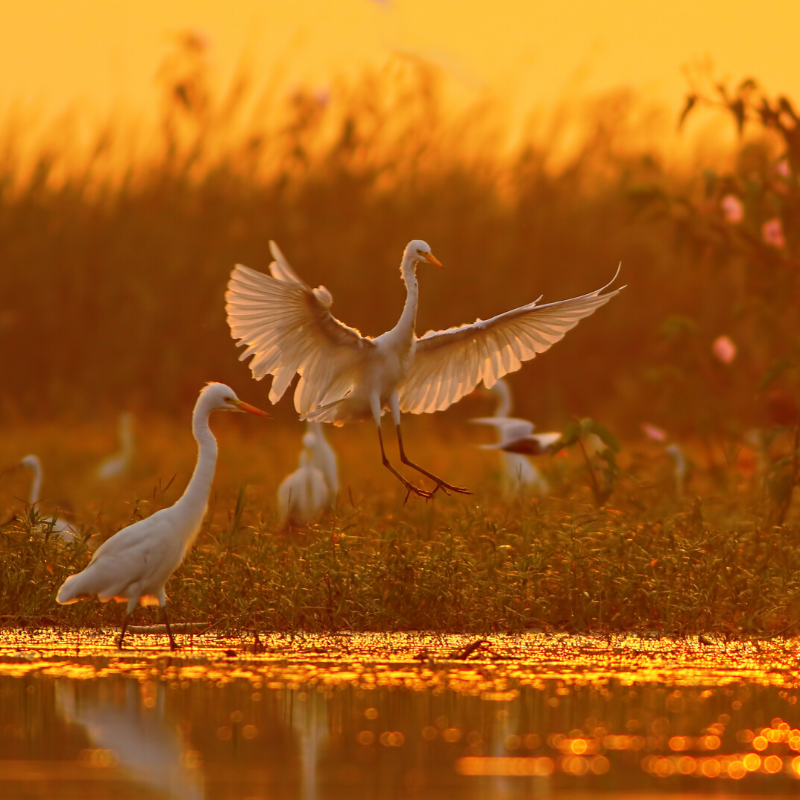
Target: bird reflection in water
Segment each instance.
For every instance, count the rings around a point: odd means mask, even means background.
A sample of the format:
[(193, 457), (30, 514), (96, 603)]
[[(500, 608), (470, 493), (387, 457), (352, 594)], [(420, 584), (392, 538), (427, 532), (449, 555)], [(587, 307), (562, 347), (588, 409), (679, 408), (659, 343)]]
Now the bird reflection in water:
[(164, 687), (159, 683), (141, 685), (135, 680), (125, 680), (124, 700), (108, 685), (79, 684), (70, 680), (58, 680), (55, 689), (57, 711), (69, 722), (83, 727), (93, 746), (109, 753), (118, 768), (127, 773), (132, 780), (157, 791), (164, 797), (186, 800), (202, 800), (205, 796), (203, 773), (196, 754), (186, 743), (178, 724), (169, 720), (164, 711)]
[(320, 760), (320, 749), (329, 742), (330, 729), (328, 700), (318, 691), (288, 691), (286, 713), (290, 720), (292, 728), (297, 732), (300, 746), (301, 769), (303, 792), (299, 797), (303, 800), (317, 800), (317, 767)]

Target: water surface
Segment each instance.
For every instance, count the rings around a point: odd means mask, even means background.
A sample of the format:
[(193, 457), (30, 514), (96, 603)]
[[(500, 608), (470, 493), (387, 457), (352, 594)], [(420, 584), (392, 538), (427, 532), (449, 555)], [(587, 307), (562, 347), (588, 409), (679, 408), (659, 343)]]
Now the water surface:
[(475, 798), (665, 796), (800, 797), (800, 640), (738, 643), (630, 637), (600, 638), (537, 634), (487, 637), (486, 641), (464, 636), (337, 634), (328, 636), (228, 638), (212, 635), (179, 637), (185, 648), (170, 654), (163, 636), (131, 636), (131, 651), (116, 652), (111, 634), (14, 633), (0, 637), (0, 798), (271, 798)]

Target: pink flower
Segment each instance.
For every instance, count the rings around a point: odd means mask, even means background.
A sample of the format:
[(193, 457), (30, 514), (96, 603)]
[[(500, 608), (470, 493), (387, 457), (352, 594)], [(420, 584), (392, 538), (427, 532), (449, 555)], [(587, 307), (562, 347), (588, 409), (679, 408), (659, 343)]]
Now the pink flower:
[(663, 442), (667, 440), (668, 436), (665, 430), (648, 423), (641, 423), (641, 428), (647, 437), (658, 442)]
[(765, 243), (776, 248), (781, 248), (785, 247), (785, 239), (780, 218), (774, 218), (762, 224), (762, 236)]
[(783, 177), (786, 178), (790, 177), (790, 169), (788, 161), (785, 158), (777, 163), (775, 168), (777, 173)]
[(744, 208), (742, 203), (739, 198), (732, 194), (728, 194), (722, 199), (721, 204), (725, 220), (731, 223), (736, 223), (741, 222), (744, 216)]
[(728, 336), (724, 335), (719, 337), (712, 343), (712, 352), (718, 360), (725, 364), (730, 364), (735, 358), (737, 354), (737, 348), (733, 341)]

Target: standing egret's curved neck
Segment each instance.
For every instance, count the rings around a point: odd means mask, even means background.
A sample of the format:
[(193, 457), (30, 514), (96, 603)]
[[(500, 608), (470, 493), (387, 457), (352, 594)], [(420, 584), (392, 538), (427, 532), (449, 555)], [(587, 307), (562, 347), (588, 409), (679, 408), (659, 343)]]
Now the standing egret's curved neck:
[(406, 301), (400, 318), (394, 329), (402, 338), (413, 336), (415, 326), (418, 303), (418, 283), (416, 272), (417, 257), (415, 253), (407, 248), (404, 253), (401, 265), (401, 275), (407, 290)]
[(34, 474), (33, 482), (31, 488), (29, 499), (29, 505), (33, 506), (39, 501), (40, 497), (42, 481), (42, 470), (40, 462), (36, 459), (29, 462)]
[(508, 385), (504, 380), (500, 379), (494, 385), (491, 391), (495, 392), (498, 396), (498, 401), (494, 416), (497, 417), (506, 417), (510, 414), (512, 406), (510, 391)]
[[(214, 475), (218, 451), (216, 440), (209, 427), (208, 420), (212, 409), (202, 394), (195, 405), (192, 421), (194, 437), (198, 444), (198, 456), (194, 472), (184, 493), (175, 505), (181, 507), (188, 517), (196, 518), (198, 527), (205, 512)], [(197, 531), (187, 526), (187, 536), (193, 536)]]

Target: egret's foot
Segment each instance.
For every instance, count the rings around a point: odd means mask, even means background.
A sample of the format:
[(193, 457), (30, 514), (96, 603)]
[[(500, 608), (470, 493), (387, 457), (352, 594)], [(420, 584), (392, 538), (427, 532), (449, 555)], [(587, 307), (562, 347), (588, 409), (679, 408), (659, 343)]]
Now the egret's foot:
[(432, 494), (434, 494), (440, 489), (449, 496), (451, 492), (467, 495), (472, 495), (473, 493), (469, 490), (465, 488), (452, 485), (439, 479), (436, 479), (437, 485)]
[(412, 494), (416, 495), (424, 499), (431, 499), (434, 495), (435, 491), (431, 492), (416, 486), (405, 479), (400, 479), (407, 491), (406, 497), (404, 501), (404, 506)]

